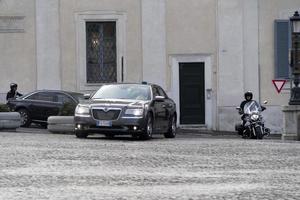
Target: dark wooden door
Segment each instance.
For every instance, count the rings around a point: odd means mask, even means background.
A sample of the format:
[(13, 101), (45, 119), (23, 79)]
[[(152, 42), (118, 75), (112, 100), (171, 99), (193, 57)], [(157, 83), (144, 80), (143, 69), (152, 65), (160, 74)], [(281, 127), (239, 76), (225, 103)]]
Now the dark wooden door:
[(180, 63), (179, 65), (180, 99), (180, 124), (205, 124), (205, 96), (204, 63), (202, 62), (196, 63)]

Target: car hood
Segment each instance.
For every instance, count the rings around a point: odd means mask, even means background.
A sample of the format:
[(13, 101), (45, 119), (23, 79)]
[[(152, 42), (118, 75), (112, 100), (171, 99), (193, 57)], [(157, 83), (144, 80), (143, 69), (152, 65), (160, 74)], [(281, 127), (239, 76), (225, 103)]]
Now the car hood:
[(102, 106), (109, 107), (127, 107), (125, 106), (139, 107), (143, 106), (151, 101), (137, 100), (119, 99), (90, 99), (90, 100), (83, 102), (79, 103), (82, 105), (88, 105), (92, 107)]

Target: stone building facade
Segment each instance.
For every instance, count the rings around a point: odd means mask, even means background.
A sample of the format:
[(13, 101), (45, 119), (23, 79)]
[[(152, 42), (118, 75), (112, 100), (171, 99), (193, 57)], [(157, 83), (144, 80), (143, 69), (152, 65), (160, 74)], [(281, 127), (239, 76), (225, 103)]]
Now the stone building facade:
[[(281, 133), (283, 124), (282, 105), (288, 104), (289, 94), (289, 84), (281, 94), (277, 93), (271, 81), (276, 78), (275, 56), (274, 49), (276, 48), (274, 24), (276, 20), (287, 20), (296, 10), (300, 10), (300, 0), (137, 0), (0, 0), (0, 100), (5, 103), (5, 95), (11, 82), (17, 82), (22, 93), (38, 89), (60, 89), (81, 92), (90, 92), (107, 82), (137, 82), (146, 81), (160, 84), (176, 102), (180, 118), (177, 124), (211, 130), (234, 131), (234, 123), (240, 120), (235, 108), (243, 100), (243, 93), (248, 90), (253, 91), (255, 99), (260, 101), (269, 100), (264, 116), (273, 133)], [(191, 115), (194, 120), (183, 120), (186, 115)]]

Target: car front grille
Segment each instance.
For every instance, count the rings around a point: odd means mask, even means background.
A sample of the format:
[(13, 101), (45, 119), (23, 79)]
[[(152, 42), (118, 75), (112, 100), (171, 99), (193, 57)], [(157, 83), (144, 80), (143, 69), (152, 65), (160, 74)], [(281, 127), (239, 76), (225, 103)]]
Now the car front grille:
[(106, 109), (102, 108), (100, 109), (96, 108), (98, 109), (92, 109), (92, 113), (94, 118), (98, 120), (114, 120), (118, 119), (119, 115), (121, 111), (120, 109)]

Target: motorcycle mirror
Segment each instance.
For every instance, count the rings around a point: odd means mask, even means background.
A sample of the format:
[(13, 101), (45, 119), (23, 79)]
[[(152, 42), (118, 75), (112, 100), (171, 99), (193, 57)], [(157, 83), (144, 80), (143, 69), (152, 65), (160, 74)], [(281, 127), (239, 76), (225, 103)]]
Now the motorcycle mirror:
[(265, 100), (263, 103), (266, 104), (269, 102)]

